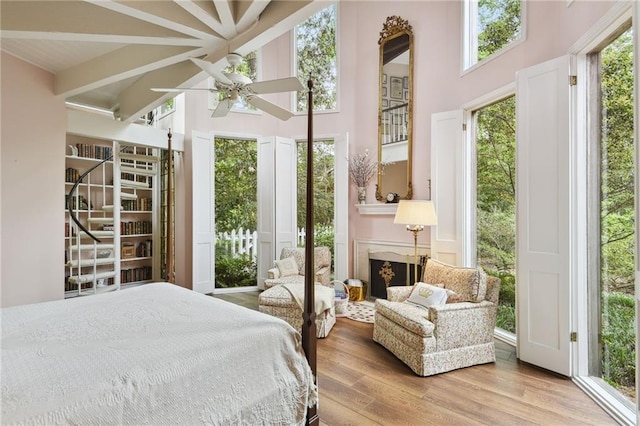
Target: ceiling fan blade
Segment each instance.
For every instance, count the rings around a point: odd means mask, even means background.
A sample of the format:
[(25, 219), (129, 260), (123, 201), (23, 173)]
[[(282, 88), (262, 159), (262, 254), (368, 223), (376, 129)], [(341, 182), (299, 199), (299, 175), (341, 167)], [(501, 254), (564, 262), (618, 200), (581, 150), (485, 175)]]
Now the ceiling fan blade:
[(232, 82), (221, 72), (216, 69), (212, 63), (200, 59), (194, 58), (190, 58), (190, 60), (204, 71), (214, 78), (218, 82), (227, 85), (232, 85)]
[(280, 119), (285, 121), (292, 117), (293, 113), (278, 106), (257, 96), (247, 96), (246, 99), (248, 103), (263, 111)]
[(299, 91), (304, 90), (304, 87), (296, 77), (291, 77), (287, 78), (270, 80), (252, 83), (246, 86), (252, 93), (259, 94), (275, 93), (280, 92)]
[(175, 92), (194, 91), (206, 91), (217, 92), (217, 89), (213, 88), (152, 88), (149, 90), (156, 92)]
[(225, 99), (221, 100), (211, 116), (213, 118), (217, 118), (226, 116), (232, 107), (234, 103), (235, 102), (230, 99)]

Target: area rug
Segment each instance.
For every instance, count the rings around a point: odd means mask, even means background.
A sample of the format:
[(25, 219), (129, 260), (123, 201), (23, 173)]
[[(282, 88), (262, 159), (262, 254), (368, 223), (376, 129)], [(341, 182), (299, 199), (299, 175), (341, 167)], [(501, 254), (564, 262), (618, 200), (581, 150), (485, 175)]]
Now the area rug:
[(344, 316), (345, 317), (352, 320), (367, 323), (374, 323), (375, 308), (373, 303), (368, 301), (363, 301), (361, 302), (348, 302), (347, 310)]

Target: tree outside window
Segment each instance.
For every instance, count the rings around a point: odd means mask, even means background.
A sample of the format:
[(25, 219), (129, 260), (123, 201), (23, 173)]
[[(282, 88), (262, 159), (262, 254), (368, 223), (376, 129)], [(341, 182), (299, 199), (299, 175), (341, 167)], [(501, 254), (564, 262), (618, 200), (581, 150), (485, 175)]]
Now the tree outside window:
[(470, 67), (479, 62), (498, 52), (522, 36), (522, 0), (466, 0), (465, 5), (465, 23), (466, 35), (465, 39), (467, 43), (465, 47), (466, 55), (466, 68)]
[[(337, 106), (337, 83), (336, 75), (337, 71), (336, 26), (336, 5), (334, 4), (312, 16), (294, 29), (297, 64), (297, 76), (306, 87), (306, 80), (312, 79), (314, 87), (314, 111), (335, 110)], [(307, 102), (306, 91), (297, 92), (296, 110), (302, 112), (307, 110)]]

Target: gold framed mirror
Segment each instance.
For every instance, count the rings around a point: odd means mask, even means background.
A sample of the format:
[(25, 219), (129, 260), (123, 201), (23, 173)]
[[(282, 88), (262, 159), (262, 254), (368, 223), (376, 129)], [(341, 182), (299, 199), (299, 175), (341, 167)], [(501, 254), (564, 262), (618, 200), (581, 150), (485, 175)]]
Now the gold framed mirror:
[(407, 21), (398, 16), (391, 16), (386, 19), (379, 40), (379, 94), (378, 117), (378, 179), (376, 189), (376, 200), (386, 202), (397, 202), (401, 199), (412, 199), (412, 127), (413, 59), (413, 37), (412, 28)]

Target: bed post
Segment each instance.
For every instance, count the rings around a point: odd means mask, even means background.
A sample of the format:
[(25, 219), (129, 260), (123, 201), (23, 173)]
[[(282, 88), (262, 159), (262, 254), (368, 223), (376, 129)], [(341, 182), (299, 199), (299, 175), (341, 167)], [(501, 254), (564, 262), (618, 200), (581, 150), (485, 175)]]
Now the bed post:
[[(306, 210), (305, 265), (305, 300), (303, 316), (302, 333), (302, 345), (317, 385), (316, 362), (316, 347), (315, 303), (314, 244), (314, 221), (313, 172), (313, 96), (312, 92), (313, 86), (312, 80), (310, 78), (307, 83), (308, 87), (308, 124), (307, 147), (307, 161)], [(319, 419), (316, 405), (307, 409), (306, 425), (319, 425)]]
[(174, 280), (173, 271), (174, 268), (173, 263), (173, 230), (172, 207), (173, 203), (172, 188), (172, 175), (173, 163), (172, 140), (172, 136), (171, 129), (168, 130), (168, 147), (167, 151), (168, 161), (167, 184), (167, 212), (166, 216), (167, 220), (167, 235), (166, 281), (172, 284)]

